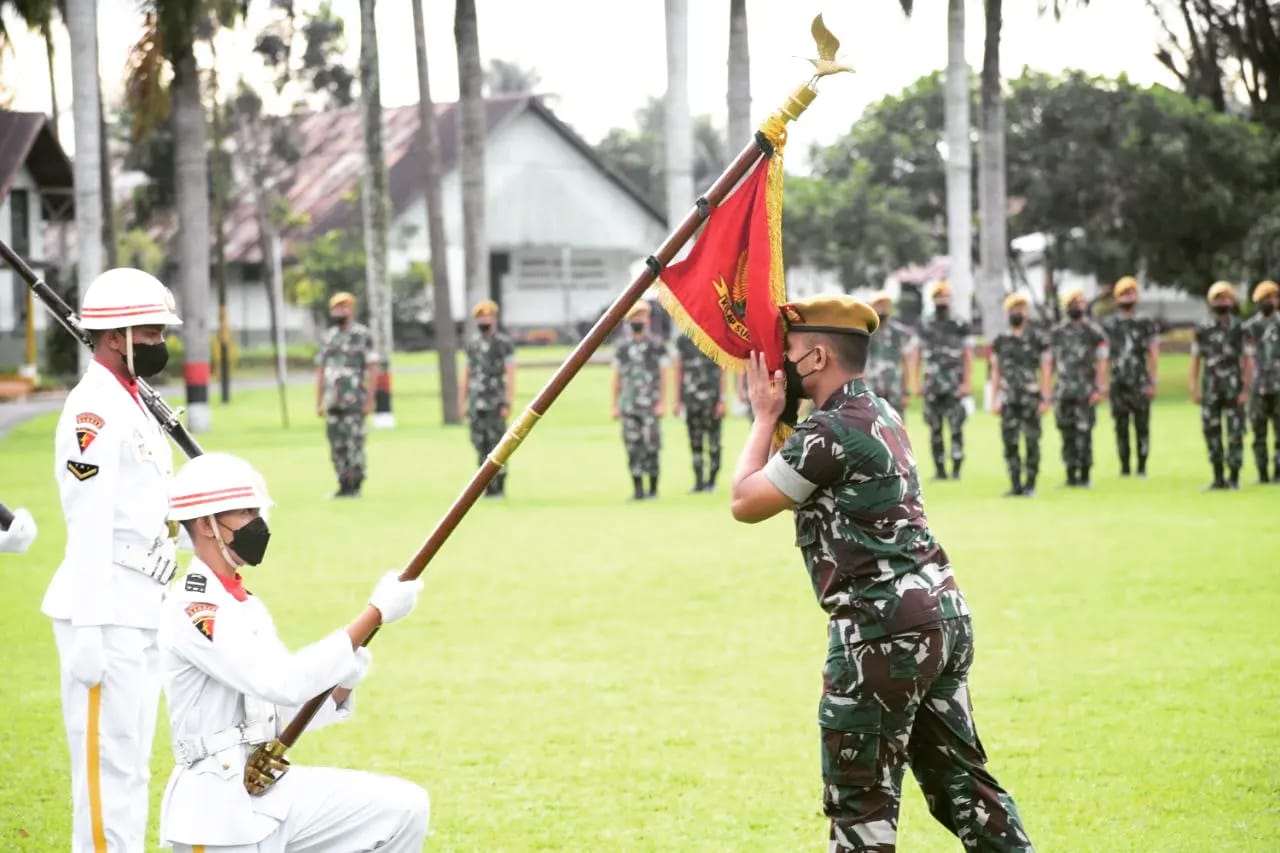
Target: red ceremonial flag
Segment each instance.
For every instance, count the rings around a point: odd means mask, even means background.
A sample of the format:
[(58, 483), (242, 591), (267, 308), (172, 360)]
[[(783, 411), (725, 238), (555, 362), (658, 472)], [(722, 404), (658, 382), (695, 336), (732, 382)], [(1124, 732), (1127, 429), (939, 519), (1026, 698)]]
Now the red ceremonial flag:
[(724, 369), (744, 370), (750, 352), (763, 351), (770, 371), (782, 368), (784, 333), (779, 307), (786, 299), (781, 243), (782, 162), (780, 144), (772, 157), (762, 157), (729, 197), (714, 209), (687, 257), (664, 270), (660, 277), (660, 301), (695, 344)]

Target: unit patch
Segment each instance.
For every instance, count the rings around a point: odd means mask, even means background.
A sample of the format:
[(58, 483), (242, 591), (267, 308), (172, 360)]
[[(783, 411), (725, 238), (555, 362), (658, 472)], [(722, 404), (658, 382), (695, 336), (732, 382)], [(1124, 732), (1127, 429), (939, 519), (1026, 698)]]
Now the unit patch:
[(99, 466), (72, 460), (67, 461), (67, 469), (78, 481), (84, 481), (93, 477), (99, 473)]
[(215, 617), (217, 606), (206, 602), (195, 602), (188, 605), (185, 610), (195, 628), (209, 641), (213, 641)]
[(186, 591), (202, 593), (206, 591), (206, 579), (203, 575), (197, 574), (187, 574), (185, 580), (184, 589)]
[(75, 430), (78, 444), (81, 452), (85, 453), (104, 425), (104, 420), (93, 412), (82, 412), (76, 416), (76, 425)]

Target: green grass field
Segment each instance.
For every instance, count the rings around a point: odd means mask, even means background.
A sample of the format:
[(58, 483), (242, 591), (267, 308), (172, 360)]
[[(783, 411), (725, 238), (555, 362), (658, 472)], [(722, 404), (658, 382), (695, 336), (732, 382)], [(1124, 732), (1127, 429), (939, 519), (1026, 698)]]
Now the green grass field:
[[(697, 850), (790, 851), (826, 849), (820, 811), (816, 711), (826, 634), (785, 517), (751, 528), (731, 521), (726, 493), (693, 496), (683, 424), (666, 420), (661, 500), (632, 506), (619, 431), (608, 418), (608, 370), (595, 366), (577, 380), (513, 459), (508, 502), (479, 504), (432, 564), (418, 612), (378, 636), (373, 670), (354, 721), (304, 738), (292, 760), (401, 774), (428, 787), (433, 798), (433, 850)], [(977, 718), (995, 775), (1014, 793), (1039, 851), (1259, 851), (1280, 849), (1280, 585), (1277, 581), (1279, 487), (1201, 494), (1209, 474), (1195, 408), (1185, 400), (1185, 357), (1164, 363), (1150, 480), (1119, 479), (1107, 413), (1095, 433), (1095, 489), (1062, 490), (1057, 435), (1047, 423), (1041, 492), (1034, 500), (1007, 501), (996, 421), (983, 413), (969, 421), (966, 480), (925, 486), (930, 515), (974, 611), (978, 642), (973, 688)], [(274, 390), (246, 392), (214, 411), (216, 432), (201, 437), (205, 447), (243, 454), (265, 473), (277, 503), (268, 561), (247, 577), (293, 645), (312, 641), (356, 614), (380, 572), (405, 563), (469, 477), (475, 462), (464, 428), (440, 426), (435, 374), (416, 370), (396, 378), (397, 429), (370, 435), (370, 478), (361, 502), (327, 501), (333, 487), (321, 425), (310, 414), (311, 388), (291, 388), (292, 430), (281, 430)], [(63, 532), (50, 470), (52, 416), (21, 426), (0, 443), (0, 500), (30, 507), (41, 523), (41, 538), (26, 558), (0, 557), (8, 592), (0, 625), (7, 695), (0, 749), (0, 850), (51, 851), (68, 847), (67, 775), (52, 633), (38, 603), (62, 550)], [(960, 845), (931, 820), (908, 774), (900, 830), (903, 851), (951, 851)], [(160, 794), (171, 765), (164, 725), (153, 758), (151, 837), (154, 844)], [(734, 417), (727, 427), (725, 467), (731, 471), (747, 425)], [(529, 398), (551, 370), (522, 370), (521, 398)], [(907, 414), (918, 453), (928, 447), (918, 407)]]

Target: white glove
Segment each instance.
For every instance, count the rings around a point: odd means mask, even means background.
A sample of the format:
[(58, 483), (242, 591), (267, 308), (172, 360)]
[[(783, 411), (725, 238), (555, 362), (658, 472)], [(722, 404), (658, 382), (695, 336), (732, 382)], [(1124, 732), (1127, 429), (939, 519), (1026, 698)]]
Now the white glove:
[(69, 652), (69, 672), (76, 681), (90, 688), (102, 682), (106, 671), (106, 660), (102, 630), (100, 626), (80, 626), (74, 628), (72, 642)]
[(14, 518), (8, 530), (0, 533), (0, 552), (5, 552), (18, 554), (25, 553), (37, 536), (37, 526), (29, 511), (20, 508), (14, 511)]
[(174, 540), (166, 537), (161, 537), (145, 558), (147, 573), (161, 584), (169, 584), (177, 570), (177, 546)]
[(359, 647), (354, 650), (356, 662), (352, 674), (339, 683), (338, 687), (349, 691), (354, 690), (364, 679), (367, 675), (371, 664), (371, 652), (365, 647)]
[(388, 573), (378, 582), (368, 602), (380, 611), (382, 624), (389, 624), (406, 616), (414, 609), (419, 594), (424, 586), (421, 579), (404, 582), (399, 581), (399, 572), (393, 571)]

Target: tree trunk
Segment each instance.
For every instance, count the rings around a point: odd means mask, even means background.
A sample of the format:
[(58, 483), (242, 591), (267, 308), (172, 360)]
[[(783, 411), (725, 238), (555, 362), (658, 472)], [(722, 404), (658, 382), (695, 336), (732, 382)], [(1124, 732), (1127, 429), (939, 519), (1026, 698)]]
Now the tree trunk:
[(59, 114), (56, 85), (56, 74), (55, 49), (50, 20), (46, 20), (42, 25), (41, 29), (42, 35), (45, 41), (47, 66), (50, 89), (50, 100), (52, 120), (52, 129), (55, 140), (60, 140)]
[(114, 199), (108, 129), (105, 118), (105, 110), (99, 89), (98, 110), (101, 170), (103, 215), (103, 233), (102, 238), (107, 269), (118, 266), (118, 250), (114, 214)]
[[(75, 216), (77, 240), (77, 284), (80, 300), (84, 295), (88, 286), (102, 271), (102, 214), (99, 105), (96, 0), (67, 0), (67, 18), (72, 66), (72, 101), (75, 146), (74, 173)], [(86, 368), (90, 357), (88, 349), (80, 348), (80, 367)]]
[(746, 0), (730, 0), (730, 22), (727, 100), (728, 104), (728, 150), (732, 151), (746, 144), (751, 132), (750, 62)]
[(483, 76), (478, 45), (478, 27), (474, 0), (456, 0), (454, 30), (458, 63), (460, 102), (459, 133), (465, 273), (468, 300), (473, 304), (490, 296), (490, 271), (485, 216), (485, 148), (487, 123), (482, 91)]
[(174, 72), (172, 87), (172, 112), (174, 132), (176, 206), (180, 225), (178, 236), (181, 329), (185, 352), (185, 373), (188, 427), (194, 432), (206, 432), (211, 426), (211, 412), (208, 402), (208, 386), (210, 343), (210, 257), (209, 186), (207, 168), (207, 144), (199, 77), (192, 42), (170, 56)]
[(693, 139), (688, 92), (688, 0), (665, 0), (667, 80), (668, 86), (665, 99), (665, 162), (666, 170), (665, 191), (668, 226), (673, 227), (681, 221), (695, 200), (692, 174), (693, 168)]
[(365, 166), (362, 187), (362, 204), (364, 243), (366, 258), (366, 292), (369, 305), (370, 325), (375, 351), (381, 360), (374, 423), (378, 427), (394, 427), (390, 396), (390, 362), (393, 349), (392, 304), (391, 289), (387, 271), (388, 209), (387, 178), (382, 130), (378, 47), (375, 23), (375, 0), (361, 0), (361, 37), (360, 60), (361, 99), (363, 118)]
[(981, 84), (982, 102), (982, 130), (979, 158), (980, 277), (978, 291), (979, 304), (983, 313), (984, 329), (988, 339), (1006, 328), (1002, 303), (1005, 290), (1004, 278), (1008, 263), (1005, 139), (1005, 115), (1000, 76), (999, 59), (1002, 19), (1002, 0), (985, 0), (986, 35)]
[(945, 83), (945, 133), (947, 145), (946, 184), (948, 251), (950, 262), (949, 280), (953, 291), (952, 312), (958, 318), (967, 320), (971, 317), (973, 288), (971, 255), (972, 247), (972, 224), (969, 71), (964, 55), (965, 0), (949, 0), (948, 35), (948, 60)]
[(421, 0), (411, 0), (414, 21), (416, 57), (419, 77), (419, 91), (420, 142), (424, 149), (427, 226), (431, 259), (434, 325), (442, 403), (442, 417), (445, 424), (457, 424), (462, 421), (458, 403), (458, 383), (456, 357), (458, 343), (453, 318), (447, 256), (441, 183), (440, 143), (430, 85), (426, 46), (424, 15)]

